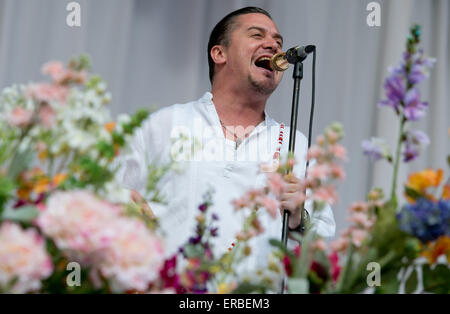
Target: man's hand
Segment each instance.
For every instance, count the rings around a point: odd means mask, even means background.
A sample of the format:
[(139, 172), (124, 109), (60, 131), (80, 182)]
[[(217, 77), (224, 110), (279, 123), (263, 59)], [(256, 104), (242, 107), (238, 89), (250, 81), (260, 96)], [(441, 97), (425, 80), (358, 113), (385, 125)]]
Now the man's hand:
[(300, 225), (301, 221), (301, 216), (302, 210), (301, 206), (297, 205), (302, 196), (304, 192), (301, 189), (299, 185), (299, 181), (292, 173), (284, 176), (284, 179), (286, 183), (285, 190), (280, 199), (281, 205), (280, 211), (283, 218), (284, 210), (288, 210), (290, 212), (289, 221), (289, 228), (294, 229)]
[(155, 216), (151, 208), (145, 200), (137, 191), (133, 190), (131, 190), (131, 198), (133, 202), (137, 204), (140, 208), (142, 212), (142, 213), (150, 218), (154, 218)]

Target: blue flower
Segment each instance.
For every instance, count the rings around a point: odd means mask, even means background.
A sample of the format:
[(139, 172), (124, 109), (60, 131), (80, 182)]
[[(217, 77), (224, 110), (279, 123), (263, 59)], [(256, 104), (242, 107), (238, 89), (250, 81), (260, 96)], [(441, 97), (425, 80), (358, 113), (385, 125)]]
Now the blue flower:
[(435, 240), (443, 235), (450, 236), (450, 201), (446, 200), (442, 200), (435, 202), (425, 198), (419, 198), (415, 204), (409, 204), (405, 205), (397, 216), (400, 229), (418, 238), (423, 242), (427, 242)]

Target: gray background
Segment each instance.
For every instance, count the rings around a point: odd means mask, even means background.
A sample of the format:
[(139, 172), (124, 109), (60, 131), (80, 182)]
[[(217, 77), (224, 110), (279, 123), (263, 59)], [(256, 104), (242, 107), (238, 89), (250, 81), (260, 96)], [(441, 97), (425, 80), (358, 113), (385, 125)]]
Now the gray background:
[[(42, 64), (51, 59), (66, 61), (72, 56), (87, 52), (92, 57), (93, 71), (106, 78), (113, 96), (112, 110), (115, 115), (122, 112), (131, 113), (139, 107), (162, 106), (190, 101), (198, 98), (209, 89), (206, 49), (209, 34), (213, 26), (230, 11), (248, 5), (260, 6), (270, 12), (284, 37), (286, 48), (299, 44), (315, 44), (317, 48), (317, 79), (314, 136), (332, 121), (340, 121), (345, 125), (346, 136), (343, 143), (348, 148), (350, 160), (346, 165), (347, 179), (339, 188), (340, 202), (334, 209), (338, 230), (346, 226), (346, 210), (352, 201), (364, 199), (366, 192), (374, 185), (384, 187), (388, 193), (391, 182), (391, 167), (384, 162), (371, 166), (361, 150), (361, 141), (374, 135), (386, 138), (393, 149), (398, 127), (394, 114), (387, 108), (379, 110), (375, 107), (383, 93), (382, 86), (388, 65), (394, 65), (400, 60), (409, 26), (413, 23), (420, 23), (424, 29), (422, 46), (427, 54), (437, 58), (438, 62), (429, 80), (422, 84), (423, 99), (431, 103), (426, 119), (410, 125), (427, 132), (431, 139), (431, 144), (419, 160), (401, 168), (399, 183), (404, 182), (407, 172), (428, 167), (445, 169), (447, 178), (449, 172), (445, 160), (449, 150), (448, 130), (450, 118), (449, 102), (450, 36), (450, 0), (423, 1), (417, 0), (378, 1), (381, 5), (381, 27), (369, 27), (366, 23), (368, 0), (310, 0), (234, 1), (204, 0), (80, 0), (82, 21), (81, 27), (66, 26), (66, 5), (71, 1), (57, 0), (0, 0), (0, 87), (42, 79), (39, 71)], [(278, 89), (269, 100), (268, 111), (277, 121), (289, 123), (292, 89), (291, 71), (289, 69)], [(311, 58), (305, 62), (305, 78), (302, 83), (300, 106), (299, 129), (306, 134), (309, 112)]]

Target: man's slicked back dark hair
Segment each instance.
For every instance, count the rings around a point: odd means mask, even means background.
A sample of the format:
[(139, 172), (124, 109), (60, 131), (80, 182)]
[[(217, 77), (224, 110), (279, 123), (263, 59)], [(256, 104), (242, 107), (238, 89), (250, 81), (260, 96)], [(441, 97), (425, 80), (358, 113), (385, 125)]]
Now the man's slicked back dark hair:
[(256, 7), (245, 7), (230, 13), (221, 20), (216, 25), (211, 32), (208, 44), (208, 55), (209, 75), (210, 81), (212, 85), (214, 73), (215, 64), (211, 57), (210, 53), (213, 46), (217, 45), (221, 45), (228, 46), (230, 42), (229, 35), (236, 18), (241, 15), (253, 13), (258, 13), (263, 14), (272, 19), (269, 13), (263, 9)]

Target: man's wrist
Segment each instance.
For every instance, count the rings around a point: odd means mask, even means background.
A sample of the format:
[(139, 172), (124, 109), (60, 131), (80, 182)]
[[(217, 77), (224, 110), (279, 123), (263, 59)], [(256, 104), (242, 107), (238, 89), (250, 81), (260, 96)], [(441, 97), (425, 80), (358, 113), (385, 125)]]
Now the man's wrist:
[(292, 228), (289, 225), (288, 228), (291, 233), (292, 232), (297, 232), (303, 234), (306, 228), (306, 221), (309, 221), (309, 213), (305, 210), (300, 210), (305, 214), (301, 215), (300, 222), (296, 227)]

